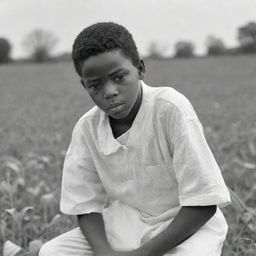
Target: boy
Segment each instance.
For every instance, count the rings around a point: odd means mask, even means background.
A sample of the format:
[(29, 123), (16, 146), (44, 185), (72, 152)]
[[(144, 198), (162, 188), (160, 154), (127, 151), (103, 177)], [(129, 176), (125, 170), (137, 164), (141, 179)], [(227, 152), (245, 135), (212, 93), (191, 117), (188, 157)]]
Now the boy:
[(201, 124), (189, 101), (181, 94), (169, 87), (150, 87), (142, 81), (145, 69), (143, 63), (139, 58), (136, 46), (130, 33), (123, 27), (114, 23), (97, 23), (83, 30), (74, 41), (72, 56), (76, 70), (81, 79), (81, 83), (96, 105), (79, 119), (74, 129), (71, 142), (64, 163), (61, 200), (61, 212), (78, 216), (79, 227), (51, 240), (42, 247), (40, 256), (49, 255), (144, 256), (174, 255), (179, 256), (219, 256), (227, 231), (227, 225), (219, 207), (230, 203), (229, 193), (221, 175), (220, 171), (204, 137)]

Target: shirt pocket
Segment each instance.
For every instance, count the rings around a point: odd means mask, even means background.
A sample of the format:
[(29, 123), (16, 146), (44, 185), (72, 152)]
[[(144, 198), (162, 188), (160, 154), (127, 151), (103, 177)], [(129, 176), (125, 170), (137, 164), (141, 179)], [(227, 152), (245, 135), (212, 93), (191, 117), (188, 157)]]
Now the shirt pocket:
[(167, 165), (162, 163), (156, 165), (144, 166), (140, 171), (137, 177), (138, 178), (137, 182), (138, 186), (138, 199), (140, 203), (141, 209), (148, 214), (153, 216), (157, 216), (170, 209), (177, 206), (178, 194), (178, 188), (177, 184), (171, 175)]
[(162, 196), (168, 196), (172, 189), (175, 184), (175, 182), (172, 178), (170, 171), (166, 165), (162, 163), (160, 164), (144, 166), (141, 173), (140, 174), (140, 190), (141, 194), (147, 197), (152, 199), (161, 197)]

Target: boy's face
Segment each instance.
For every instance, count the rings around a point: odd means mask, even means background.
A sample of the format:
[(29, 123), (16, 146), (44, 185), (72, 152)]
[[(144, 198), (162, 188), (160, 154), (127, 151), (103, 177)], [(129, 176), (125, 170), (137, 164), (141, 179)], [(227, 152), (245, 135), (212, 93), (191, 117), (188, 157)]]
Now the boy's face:
[(140, 88), (139, 84), (139, 80), (143, 79), (143, 69), (140, 73), (138, 68), (134, 66), (131, 60), (123, 54), (121, 50), (113, 50), (111, 51), (92, 56), (84, 61), (81, 66), (81, 74), (82, 72), (81, 82), (96, 105), (106, 113), (113, 118), (120, 119), (127, 117), (131, 110), (138, 96)]

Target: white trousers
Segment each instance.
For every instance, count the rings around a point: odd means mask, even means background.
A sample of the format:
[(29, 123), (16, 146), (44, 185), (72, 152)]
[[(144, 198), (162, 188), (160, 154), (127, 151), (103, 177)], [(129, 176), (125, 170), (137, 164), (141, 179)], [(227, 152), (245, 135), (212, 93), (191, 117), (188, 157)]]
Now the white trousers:
[[(117, 201), (103, 211), (103, 216), (107, 238), (111, 246), (116, 250), (128, 251), (139, 247), (145, 242), (150, 241), (150, 239), (158, 234), (169, 225), (172, 220), (171, 219), (165, 222), (160, 222), (152, 226), (141, 221), (141, 216), (138, 211), (131, 207), (123, 204)], [(165, 256), (220, 256), (221, 254), (222, 247), (226, 237), (228, 227), (224, 217), (220, 210), (218, 208), (217, 211), (213, 217), (193, 235), (182, 243), (166, 253)], [(51, 240), (43, 245), (38, 256), (92, 256), (93, 252), (86, 239), (78, 227)]]
[[(79, 228), (75, 228), (51, 240), (43, 245), (39, 253), (39, 256), (92, 256), (93, 252), (90, 246)], [(195, 234), (179, 245), (173, 249), (168, 252), (165, 256), (220, 256), (223, 243), (216, 244), (216, 236), (206, 231), (202, 228), (195, 233)], [(225, 237), (222, 239), (218, 239), (224, 241)]]

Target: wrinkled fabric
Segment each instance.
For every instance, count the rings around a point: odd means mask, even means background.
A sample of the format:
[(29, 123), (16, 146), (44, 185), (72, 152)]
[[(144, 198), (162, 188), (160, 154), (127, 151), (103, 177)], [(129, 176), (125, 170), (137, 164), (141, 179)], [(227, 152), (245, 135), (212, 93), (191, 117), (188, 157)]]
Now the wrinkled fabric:
[[(113, 247), (124, 249), (136, 248), (163, 230), (172, 220), (182, 206), (194, 206), (217, 205), (222, 208), (230, 203), (230, 195), (217, 164), (205, 139), (202, 126), (190, 102), (181, 94), (171, 87), (151, 87), (141, 82), (143, 94), (141, 106), (130, 129), (115, 140), (113, 136), (108, 116), (96, 106), (81, 117), (75, 126), (64, 164), (60, 208), (63, 213), (75, 215), (93, 212), (99, 212), (103, 214), (107, 235)], [(210, 226), (206, 224), (203, 230), (212, 234), (215, 239), (215, 252), (221, 249), (227, 230), (227, 225), (219, 208), (217, 212), (212, 218)], [(214, 225), (219, 226), (218, 230), (214, 229)]]
[[(119, 250), (130, 250), (138, 247), (149, 239), (163, 230), (172, 221), (160, 222), (150, 227), (140, 220), (139, 215), (136, 211), (128, 206), (116, 201), (108, 208), (103, 211), (104, 221), (107, 223), (106, 228), (107, 237), (114, 249)], [(221, 254), (222, 246), (226, 236), (227, 230), (226, 222), (220, 210), (218, 209), (214, 217), (212, 218), (193, 235), (182, 243), (166, 253), (164, 256), (220, 256)], [(72, 255), (79, 256), (94, 256), (93, 252), (88, 242), (79, 228), (76, 228), (59, 236), (44, 244), (40, 251), (39, 256), (68, 256)], [(140, 239), (143, 235), (144, 239)]]

